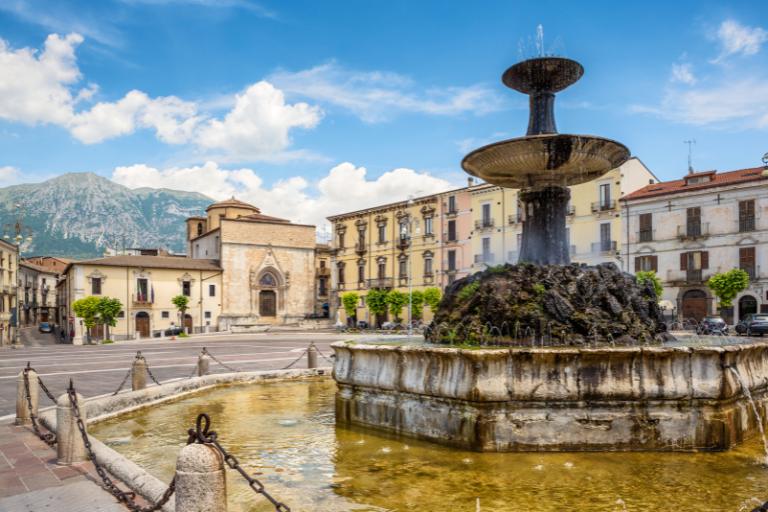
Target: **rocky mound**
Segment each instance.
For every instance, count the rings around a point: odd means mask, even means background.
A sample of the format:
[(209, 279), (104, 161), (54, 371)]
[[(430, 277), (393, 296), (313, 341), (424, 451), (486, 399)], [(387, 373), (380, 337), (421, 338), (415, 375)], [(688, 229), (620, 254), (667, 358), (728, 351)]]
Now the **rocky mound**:
[(665, 330), (655, 291), (651, 283), (639, 286), (632, 275), (621, 272), (615, 264), (607, 263), (592, 267), (581, 264), (541, 266), (529, 264), (507, 265), (490, 268), (455, 282), (449, 286), (427, 333), (428, 341), (444, 343), (487, 343), (526, 346), (607, 344), (626, 345), (646, 344), (661, 339)]

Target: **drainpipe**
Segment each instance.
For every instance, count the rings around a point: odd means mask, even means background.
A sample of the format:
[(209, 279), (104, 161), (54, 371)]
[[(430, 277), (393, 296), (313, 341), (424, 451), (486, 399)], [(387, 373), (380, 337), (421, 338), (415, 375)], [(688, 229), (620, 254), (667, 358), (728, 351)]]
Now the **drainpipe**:
[(125, 316), (126, 328), (126, 340), (131, 340), (130, 331), (130, 289), (129, 270), (126, 266), (126, 312)]

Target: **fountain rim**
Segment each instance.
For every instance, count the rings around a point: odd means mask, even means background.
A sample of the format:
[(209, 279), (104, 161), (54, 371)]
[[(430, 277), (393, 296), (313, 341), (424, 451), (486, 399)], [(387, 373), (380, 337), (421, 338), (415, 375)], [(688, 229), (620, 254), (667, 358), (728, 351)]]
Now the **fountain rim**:
[[(564, 57), (552, 56), (544, 56), (542, 57), (536, 57), (517, 62), (505, 70), (501, 79), (503, 84), (508, 87), (521, 93), (529, 95), (539, 93), (555, 93), (563, 90), (577, 82), (584, 75), (584, 68), (582, 64), (575, 60)], [(576, 74), (567, 79), (565, 74), (562, 75), (563, 80), (556, 86), (551, 88), (541, 89), (535, 88), (532, 83), (524, 82), (521, 78), (521, 70), (530, 67), (542, 62), (557, 62), (561, 68), (570, 68)]]

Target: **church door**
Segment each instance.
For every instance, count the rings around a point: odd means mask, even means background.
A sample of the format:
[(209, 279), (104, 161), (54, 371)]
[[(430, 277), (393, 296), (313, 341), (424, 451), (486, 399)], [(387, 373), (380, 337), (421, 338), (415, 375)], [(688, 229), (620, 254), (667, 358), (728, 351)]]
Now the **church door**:
[(150, 321), (148, 313), (144, 312), (140, 312), (136, 314), (135, 321), (135, 329), (139, 334), (141, 338), (149, 337), (150, 333)]
[(260, 316), (267, 317), (272, 317), (276, 316), (276, 293), (272, 290), (262, 290), (259, 294), (259, 312)]

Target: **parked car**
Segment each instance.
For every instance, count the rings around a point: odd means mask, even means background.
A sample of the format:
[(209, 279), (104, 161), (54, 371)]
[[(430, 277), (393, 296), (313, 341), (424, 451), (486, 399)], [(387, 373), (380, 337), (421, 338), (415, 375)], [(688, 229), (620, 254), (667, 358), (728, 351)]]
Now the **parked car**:
[(176, 336), (182, 333), (183, 332), (183, 328), (179, 326), (172, 326), (164, 331), (164, 335), (167, 336)]
[(766, 333), (768, 333), (768, 314), (764, 313), (757, 313), (748, 315), (738, 323), (735, 327), (737, 333), (749, 336), (757, 335), (762, 336)]
[(51, 323), (47, 322), (41, 322), (39, 325), (39, 331), (42, 333), (52, 333), (53, 331), (53, 327)]
[(369, 325), (367, 321), (361, 320), (357, 322), (357, 328), (360, 329), (368, 329), (369, 327)]
[(706, 316), (699, 324), (696, 330), (698, 334), (711, 335), (709, 334), (724, 335), (728, 334), (728, 326), (721, 316)]

